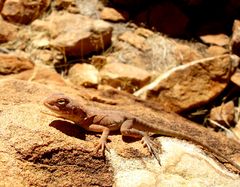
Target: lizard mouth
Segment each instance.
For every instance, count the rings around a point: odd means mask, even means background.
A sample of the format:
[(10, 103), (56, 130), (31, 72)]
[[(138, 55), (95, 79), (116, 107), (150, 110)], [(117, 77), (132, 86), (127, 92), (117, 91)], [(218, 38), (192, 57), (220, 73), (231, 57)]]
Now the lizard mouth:
[(63, 118), (61, 116), (57, 114), (50, 111), (46, 111), (42, 110), (40, 112), (44, 114), (48, 114), (47, 115), (59, 118)]
[(57, 112), (58, 110), (59, 112), (59, 108), (56, 106), (50, 104), (46, 102), (43, 102), (44, 106), (45, 106), (49, 109)]

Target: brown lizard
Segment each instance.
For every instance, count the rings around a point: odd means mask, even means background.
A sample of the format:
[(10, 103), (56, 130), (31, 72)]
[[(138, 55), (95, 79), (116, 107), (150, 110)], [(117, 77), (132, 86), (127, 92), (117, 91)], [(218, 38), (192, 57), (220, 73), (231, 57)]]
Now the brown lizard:
[(55, 116), (65, 119), (69, 120), (79, 125), (85, 129), (89, 131), (98, 132), (102, 133), (99, 143), (96, 148), (96, 151), (100, 150), (104, 153), (105, 149), (107, 149), (106, 145), (108, 136), (111, 131), (120, 130), (121, 134), (125, 136), (129, 136), (138, 138), (142, 138), (142, 143), (147, 146), (149, 150), (155, 157), (160, 165), (160, 160), (157, 153), (155, 148), (155, 144), (150, 138), (148, 134), (149, 132), (157, 134), (179, 138), (189, 140), (197, 144), (202, 146), (217, 156), (226, 161), (236, 168), (240, 173), (240, 166), (232, 160), (228, 158), (218, 151), (194, 139), (187, 135), (174, 131), (170, 129), (165, 129), (155, 124), (149, 123), (131, 114), (122, 111), (114, 110), (104, 110), (90, 107), (78, 102), (75, 100), (68, 97), (63, 94), (53, 94), (46, 98), (43, 103), (46, 107), (56, 114)]

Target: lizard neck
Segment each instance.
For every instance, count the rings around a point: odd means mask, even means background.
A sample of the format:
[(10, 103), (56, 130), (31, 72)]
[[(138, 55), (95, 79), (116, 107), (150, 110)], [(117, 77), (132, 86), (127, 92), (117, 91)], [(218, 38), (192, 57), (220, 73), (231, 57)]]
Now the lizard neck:
[(89, 113), (87, 108), (86, 107), (79, 104), (77, 105), (72, 105), (71, 110), (68, 111), (72, 111), (69, 113), (71, 113), (69, 118), (72, 118), (69, 120), (71, 120), (76, 123), (80, 123), (84, 122), (86, 118), (88, 118)]

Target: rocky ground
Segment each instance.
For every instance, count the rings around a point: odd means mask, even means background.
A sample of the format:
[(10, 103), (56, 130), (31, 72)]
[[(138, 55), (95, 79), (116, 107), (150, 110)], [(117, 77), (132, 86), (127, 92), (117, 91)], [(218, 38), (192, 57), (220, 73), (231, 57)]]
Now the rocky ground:
[[(36, 1), (14, 0), (0, 0), (0, 140), (0, 186), (7, 186), (206, 186), (238, 186), (240, 178), (235, 169), (228, 164), (214, 159), (213, 155), (203, 150), (193, 142), (167, 137), (157, 137), (156, 141), (161, 142), (163, 152), (161, 156), (162, 164), (161, 168), (139, 141), (124, 140), (118, 133), (110, 135), (109, 148), (105, 158), (100, 154), (95, 154), (91, 151), (99, 138), (98, 134), (87, 132), (75, 124), (46, 114), (42, 102), (45, 97), (54, 92), (61, 92), (83, 101), (88, 105), (100, 108), (125, 111), (140, 117), (149, 122), (161, 126), (161, 120), (167, 121), (168, 126), (162, 127), (181, 132), (201, 141), (209, 140), (208, 145), (240, 164), (240, 107), (239, 102), (240, 80), (239, 58), (240, 24), (237, 13), (240, 4), (233, 0), (224, 2), (220, 1), (219, 7), (226, 7), (216, 9), (216, 15), (225, 14), (225, 19), (217, 16), (206, 21), (209, 9), (202, 20), (196, 21), (196, 14), (208, 5), (204, 0), (151, 2), (132, 0), (124, 1), (70, 0), (40, 0)], [(210, 140), (214, 130), (220, 141), (214, 142)], [(193, 125), (179, 115), (199, 123)], [(142, 8), (132, 8), (137, 4)], [(223, 145), (228, 148), (220, 149)]]

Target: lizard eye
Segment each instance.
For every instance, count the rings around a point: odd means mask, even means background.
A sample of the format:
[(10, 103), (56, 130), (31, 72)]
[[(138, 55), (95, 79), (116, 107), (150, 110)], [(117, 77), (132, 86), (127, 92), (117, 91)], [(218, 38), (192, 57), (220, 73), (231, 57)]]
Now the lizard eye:
[(62, 106), (67, 104), (69, 102), (65, 99), (58, 99), (57, 103)]

